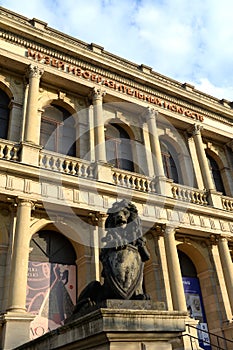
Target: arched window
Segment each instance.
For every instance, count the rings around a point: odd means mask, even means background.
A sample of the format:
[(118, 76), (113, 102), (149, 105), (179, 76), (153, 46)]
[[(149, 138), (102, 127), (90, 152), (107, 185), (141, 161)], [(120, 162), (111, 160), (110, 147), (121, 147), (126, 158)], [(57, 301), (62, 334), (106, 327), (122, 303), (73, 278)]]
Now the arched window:
[(178, 175), (178, 170), (176, 164), (177, 164), (177, 160), (175, 154), (175, 152), (171, 146), (164, 142), (161, 142), (162, 162), (163, 160), (164, 171), (167, 178), (171, 179), (176, 183), (181, 183), (181, 182)]
[(51, 105), (46, 107), (42, 116), (41, 124), (40, 143), (45, 149), (67, 155), (74, 156), (76, 155), (76, 143), (75, 145), (76, 137), (75, 125), (73, 117), (62, 107), (55, 105)]
[(224, 196), (226, 194), (221, 174), (221, 172), (217, 163), (209, 154), (207, 154), (207, 158), (209, 163), (210, 171), (211, 171), (215, 186), (217, 191), (222, 192)]
[(60, 233), (54, 231), (46, 230), (34, 234), (30, 243), (31, 251), (29, 257), (26, 306), (27, 311), (37, 316), (32, 322), (30, 327), (31, 333), (31, 340), (42, 335), (48, 331), (56, 328), (64, 323), (64, 319), (72, 314), (73, 308), (76, 303), (76, 253), (70, 241)]
[(116, 124), (109, 124), (106, 128), (106, 150), (107, 162), (111, 164), (115, 167), (121, 169), (130, 171), (134, 171), (134, 167), (132, 158), (132, 154), (131, 143), (130, 138), (126, 131), (120, 126)]
[(2, 90), (0, 88), (0, 138), (5, 139), (7, 139), (8, 132), (9, 118), (9, 114), (10, 112), (9, 107), (10, 99), (8, 95)]

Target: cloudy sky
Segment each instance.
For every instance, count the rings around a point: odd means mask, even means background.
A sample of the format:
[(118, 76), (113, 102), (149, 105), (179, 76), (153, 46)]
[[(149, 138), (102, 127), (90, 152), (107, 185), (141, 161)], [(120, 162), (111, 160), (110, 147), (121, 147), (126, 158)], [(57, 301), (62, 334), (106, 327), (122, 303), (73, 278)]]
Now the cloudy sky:
[(96, 0), (0, 0), (0, 5), (29, 18), (35, 17), (47, 22), (49, 26), (66, 33), (88, 43), (93, 42), (102, 46), (108, 51), (139, 64), (143, 63), (153, 68), (153, 70), (181, 82), (188, 82), (194, 85), (198, 89), (218, 98), (223, 98), (233, 101), (233, 0)]

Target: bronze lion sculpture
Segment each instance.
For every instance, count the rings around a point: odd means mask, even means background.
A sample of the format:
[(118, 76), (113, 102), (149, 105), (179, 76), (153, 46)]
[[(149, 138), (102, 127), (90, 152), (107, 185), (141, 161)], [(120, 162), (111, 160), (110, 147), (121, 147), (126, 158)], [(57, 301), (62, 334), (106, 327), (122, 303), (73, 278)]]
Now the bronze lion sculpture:
[(87, 285), (81, 293), (74, 311), (76, 313), (91, 306), (101, 304), (102, 301), (109, 299), (127, 299), (140, 300), (150, 299), (148, 295), (143, 292), (143, 274), (144, 262), (150, 259), (150, 255), (146, 245), (146, 239), (143, 237), (141, 223), (136, 206), (127, 200), (123, 200), (119, 202), (115, 202), (107, 212), (108, 216), (105, 223), (106, 235), (102, 240), (105, 244), (100, 253), (100, 260), (103, 266), (102, 273), (104, 280), (103, 285), (98, 281), (93, 281)]

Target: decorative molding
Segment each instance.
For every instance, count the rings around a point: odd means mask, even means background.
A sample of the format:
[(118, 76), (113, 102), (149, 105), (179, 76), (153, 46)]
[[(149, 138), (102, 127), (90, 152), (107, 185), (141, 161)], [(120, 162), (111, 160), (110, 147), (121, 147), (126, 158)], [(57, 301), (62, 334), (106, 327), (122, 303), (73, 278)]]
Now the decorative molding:
[[(76, 59), (71, 56), (65, 55), (61, 52), (53, 50), (45, 46), (44, 47), (20, 36), (3, 30), (0, 34), (0, 37), (15, 44), (22, 46), (20, 47), (30, 48), (43, 54), (48, 55), (75, 65), (82, 65), (83, 69), (90, 69), (98, 74), (103, 75), (107, 78), (116, 80), (120, 83), (126, 84), (147, 93), (152, 94), (156, 97), (166, 99), (166, 101), (175, 104), (179, 104), (181, 107), (193, 110), (193, 105), (189, 104), (168, 95), (162, 94), (154, 89), (147, 87), (140, 83), (136, 83), (131, 80), (121, 76), (118, 74), (114, 74), (110, 71), (106, 69), (98, 68), (91, 64), (79, 59)], [(166, 85), (178, 88), (182, 88), (183, 84), (179, 83), (152, 71), (151, 74), (151, 79), (148, 84), (156, 84), (156, 79), (159, 83), (163, 82)], [(195, 107), (195, 111), (205, 116), (212, 118), (228, 125), (232, 125), (233, 124), (229, 117), (222, 117), (220, 112), (217, 114), (210, 112), (198, 107)], [(201, 93), (195, 90), (192, 91), (193, 96), (218, 105), (215, 107), (220, 107), (218, 99)], [(138, 66), (129, 61), (129, 66), (134, 73)], [(82, 43), (82, 48), (90, 51), (88, 44)], [(125, 60), (121, 58), (117, 58), (117, 61), (125, 66)], [(72, 44), (77, 46), (77, 43), (81, 43), (77, 40), (72, 40)], [(107, 54), (108, 58), (113, 59), (114, 55)], [(60, 40), (66, 38), (66, 35), (59, 36)], [(106, 53), (102, 51), (101, 56), (105, 57)], [(53, 34), (46, 29), (46, 33), (53, 35)], [(148, 79), (148, 73), (147, 76), (140, 79)], [(229, 114), (229, 109), (226, 107), (228, 112)], [(35, 27), (34, 30), (38, 30)]]

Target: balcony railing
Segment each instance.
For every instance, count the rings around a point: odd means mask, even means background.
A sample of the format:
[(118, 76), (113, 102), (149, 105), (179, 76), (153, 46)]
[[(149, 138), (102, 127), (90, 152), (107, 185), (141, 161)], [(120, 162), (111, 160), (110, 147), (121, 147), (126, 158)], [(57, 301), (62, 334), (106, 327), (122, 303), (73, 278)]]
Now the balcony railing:
[(6, 140), (2, 140), (1, 138), (0, 143), (0, 159), (12, 160), (15, 161), (19, 160), (19, 154), (18, 156), (19, 150), (19, 146), (17, 145), (14, 144), (16, 143)]
[(142, 191), (145, 192), (151, 192), (155, 193), (156, 192), (154, 183), (154, 179), (148, 177), (143, 175), (122, 170), (113, 168), (112, 171), (112, 177), (113, 183), (119, 186), (125, 187), (129, 189)]
[(204, 205), (208, 205), (207, 196), (205, 191), (192, 188), (177, 184), (173, 184), (172, 187), (171, 191), (172, 191), (173, 198), (179, 200), (195, 204)]
[(90, 164), (90, 162), (76, 158), (71, 157), (59, 154), (45, 150), (40, 151), (39, 160), (39, 165), (41, 168), (58, 172), (75, 176), (92, 179), (93, 177), (93, 171), (92, 164)]
[(228, 211), (233, 211), (233, 198), (224, 196), (222, 196), (222, 201), (223, 209), (227, 210)]
[[(39, 166), (40, 168), (83, 178), (100, 180), (102, 182), (111, 183), (128, 189), (141, 191), (145, 193), (152, 193), (156, 194), (156, 183), (155, 179), (144, 175), (119, 169), (106, 167), (106, 173), (105, 170), (105, 165), (102, 165), (102, 178), (99, 178), (96, 169), (96, 164), (74, 157), (67, 156), (43, 149), (44, 150), (38, 150), (36, 163), (35, 166)], [(178, 184), (171, 183), (166, 185), (170, 187), (170, 196), (176, 200), (195, 204), (205, 206), (209, 205), (206, 191)], [(23, 163), (27, 164), (27, 161), (22, 160), (22, 151), (24, 146), (8, 140), (0, 139), (0, 159)], [(216, 206), (229, 212), (233, 212), (233, 197), (220, 196), (219, 201)], [(34, 161), (28, 163), (34, 165)], [(168, 191), (166, 195), (169, 196), (169, 188)], [(38, 154), (39, 156), (39, 163), (38, 160)]]

